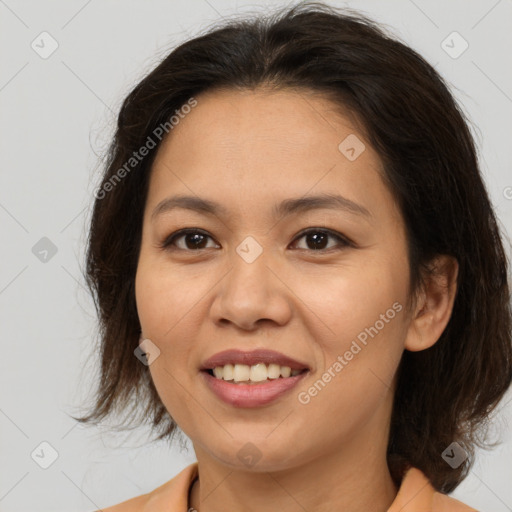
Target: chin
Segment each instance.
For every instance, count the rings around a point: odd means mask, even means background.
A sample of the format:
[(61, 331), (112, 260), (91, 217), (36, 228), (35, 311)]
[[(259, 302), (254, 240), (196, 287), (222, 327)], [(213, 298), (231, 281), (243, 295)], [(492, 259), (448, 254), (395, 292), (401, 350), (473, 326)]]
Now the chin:
[[(252, 441), (250, 436), (246, 431), (244, 439), (239, 439), (234, 438), (223, 448), (220, 443), (213, 445), (209, 451), (209, 456), (226, 466), (237, 471), (248, 471), (257, 473), (279, 471), (287, 469), (303, 463), (303, 458), (299, 452), (297, 452), (295, 443), (289, 445), (276, 438), (273, 442), (269, 439), (264, 438), (260, 439), (255, 435)], [(211, 443), (211, 437), (208, 442)]]

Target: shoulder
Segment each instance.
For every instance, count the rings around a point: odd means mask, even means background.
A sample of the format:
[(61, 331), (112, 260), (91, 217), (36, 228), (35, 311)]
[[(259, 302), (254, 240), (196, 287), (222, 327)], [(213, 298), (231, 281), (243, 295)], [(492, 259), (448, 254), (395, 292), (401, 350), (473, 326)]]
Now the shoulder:
[(435, 491), (432, 500), (432, 512), (478, 512), (477, 510), (453, 498)]
[(109, 507), (104, 507), (99, 510), (94, 512), (139, 512), (147, 507), (148, 499), (148, 494), (138, 496)]
[(437, 492), (423, 473), (418, 468), (411, 467), (405, 474), (400, 488), (395, 500), (392, 505), (387, 512), (478, 512), (477, 510), (447, 495)]
[(197, 462), (188, 466), (170, 480), (148, 493), (124, 501), (115, 505), (108, 507), (104, 507), (94, 512), (167, 512), (170, 510), (186, 510), (188, 503), (188, 493), (190, 485), (197, 475)]

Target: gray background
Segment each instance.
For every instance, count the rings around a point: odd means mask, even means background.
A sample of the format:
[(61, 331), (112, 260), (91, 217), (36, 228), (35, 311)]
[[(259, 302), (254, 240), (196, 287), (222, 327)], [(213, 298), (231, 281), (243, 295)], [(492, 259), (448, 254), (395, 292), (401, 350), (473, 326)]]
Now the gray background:
[[(0, 511), (91, 511), (152, 490), (196, 459), (191, 448), (188, 453), (160, 444), (145, 446), (146, 430), (123, 438), (104, 429), (82, 428), (68, 414), (79, 414), (79, 407), (91, 388), (96, 370), (91, 352), (95, 328), (95, 312), (81, 277), (86, 229), (95, 188), (99, 179), (99, 160), (113, 132), (115, 116), (125, 95), (171, 48), (217, 20), (234, 12), (265, 11), (284, 2), (209, 0), (172, 1), (112, 0), (40, 1), (0, 0), (0, 46), (2, 53), (0, 76), (0, 217), (2, 241), (0, 269), (0, 322), (2, 333), (0, 424)], [(441, 72), (471, 119), (488, 188), (505, 231), (512, 232), (512, 30), (512, 1), (415, 0), (373, 1), (329, 2), (356, 8), (388, 26)], [(474, 469), (453, 495), (476, 508), (490, 512), (512, 511), (512, 393), (505, 398), (491, 430), (504, 441), (495, 451), (479, 451)], [(452, 38), (451, 57), (442, 46), (443, 41), (455, 30), (470, 44), (466, 51), (454, 59), (464, 41)], [(39, 55), (51, 49), (51, 39), (39, 35), (46, 30), (59, 46), (47, 59)], [(51, 462), (51, 449), (39, 443), (48, 442), (59, 455), (46, 470), (38, 465)]]

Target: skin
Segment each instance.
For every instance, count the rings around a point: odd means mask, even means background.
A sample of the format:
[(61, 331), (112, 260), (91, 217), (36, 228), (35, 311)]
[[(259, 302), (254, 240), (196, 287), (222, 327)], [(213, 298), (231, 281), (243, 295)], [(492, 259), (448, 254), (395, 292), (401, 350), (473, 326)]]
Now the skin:
[[(170, 414), (192, 441), (199, 465), (199, 480), (192, 486), (190, 506), (202, 512), (251, 510), (256, 511), (386, 511), (398, 493), (385, 462), (397, 365), (404, 350), (424, 350), (436, 342), (449, 320), (454, 301), (457, 263), (440, 255), (440, 272), (418, 292), (415, 308), (407, 309), (408, 275), (407, 243), (403, 219), (391, 194), (381, 179), (382, 161), (351, 120), (327, 99), (308, 91), (270, 91), (261, 89), (250, 91), (214, 91), (196, 97), (198, 103), (162, 143), (153, 166), (144, 217), (142, 242), (136, 278), (136, 301), (143, 334), (162, 351), (149, 368), (158, 393)], [(269, 405), (251, 409), (234, 407), (221, 401), (207, 388), (198, 372), (200, 364), (215, 353), (232, 348), (244, 349), (271, 348), (308, 364), (312, 371), (297, 387)], [(372, 326), (396, 301), (403, 307), (308, 404), (299, 403), (298, 394), (312, 386), (367, 326)], [(369, 217), (334, 209), (319, 209), (278, 218), (271, 216), (271, 208), (281, 200), (322, 193), (339, 194), (368, 209)], [(150, 217), (158, 202), (177, 194), (195, 195), (221, 203), (230, 213), (225, 217), (178, 209)], [(313, 238), (296, 235), (305, 228), (325, 228), (350, 239), (354, 245), (343, 244), (330, 236), (316, 252)], [(174, 247), (160, 248), (166, 237), (182, 228), (196, 228), (208, 234), (198, 251), (191, 236), (176, 238)], [(240, 257), (235, 248), (249, 235), (262, 247), (262, 254), (251, 264)], [(355, 134), (367, 148), (352, 162), (337, 147), (350, 134)], [(237, 456), (247, 442), (255, 444), (261, 459), (249, 468)]]

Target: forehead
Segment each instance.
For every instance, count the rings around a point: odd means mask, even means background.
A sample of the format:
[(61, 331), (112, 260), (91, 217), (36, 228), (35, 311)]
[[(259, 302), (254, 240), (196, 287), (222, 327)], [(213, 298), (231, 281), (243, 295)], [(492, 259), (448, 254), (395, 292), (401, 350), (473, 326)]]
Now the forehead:
[[(161, 146), (161, 151), (183, 144), (198, 149), (212, 143), (220, 150), (224, 148), (241, 150), (264, 144), (269, 151), (273, 149), (281, 153), (287, 149), (291, 150), (295, 153), (307, 151), (312, 152), (316, 147), (321, 151), (329, 145), (337, 152), (339, 143), (350, 133), (363, 138), (356, 126), (355, 117), (346, 109), (317, 92), (297, 89), (271, 90), (262, 88), (253, 90), (213, 90), (197, 96), (197, 106), (183, 117)], [(371, 150), (370, 157), (378, 161), (378, 155)]]
[(209, 92), (196, 96), (197, 104), (188, 114), (184, 115), (161, 144), (153, 166), (150, 187), (151, 204), (174, 191), (208, 197), (215, 192), (215, 199), (235, 204), (237, 199), (252, 197), (278, 202), (278, 199), (303, 196), (309, 193), (337, 193), (361, 203), (379, 199), (393, 201), (381, 178), (383, 172), (381, 159), (358, 129), (350, 115), (344, 115), (341, 107), (324, 97), (307, 91), (285, 90), (274, 91), (264, 90), (239, 91), (224, 90)]

